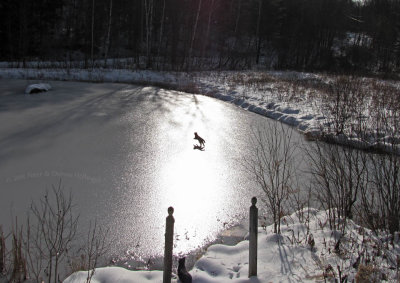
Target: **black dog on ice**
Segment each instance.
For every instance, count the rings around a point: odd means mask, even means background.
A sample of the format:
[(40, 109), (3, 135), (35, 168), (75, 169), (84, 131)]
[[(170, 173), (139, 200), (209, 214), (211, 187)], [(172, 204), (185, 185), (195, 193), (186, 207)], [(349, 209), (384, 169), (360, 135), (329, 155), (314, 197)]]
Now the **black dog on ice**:
[(183, 283), (192, 283), (192, 277), (187, 271), (185, 265), (185, 257), (181, 258), (180, 258), (178, 262), (178, 276), (179, 280)]
[(205, 143), (205, 140), (198, 135), (196, 131), (194, 134), (194, 136), (195, 134), (194, 139), (198, 140), (198, 141), (200, 145), (200, 147), (204, 147)]

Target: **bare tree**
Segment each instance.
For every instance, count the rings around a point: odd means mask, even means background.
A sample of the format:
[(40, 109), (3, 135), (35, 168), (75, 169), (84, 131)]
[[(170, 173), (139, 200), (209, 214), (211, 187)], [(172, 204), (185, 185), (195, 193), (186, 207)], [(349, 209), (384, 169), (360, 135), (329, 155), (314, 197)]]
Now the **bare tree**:
[(23, 230), (22, 226), (19, 226), (16, 219), (15, 225), (12, 232), (12, 271), (11, 275), (10, 282), (24, 282), (28, 278), (27, 271), (26, 260), (22, 250), (23, 244), (23, 236), (22, 232)]
[[(24, 239), (23, 236), (23, 226), (19, 225), (16, 217), (15, 223), (12, 224), (12, 231), (5, 236), (2, 230), (2, 228), (0, 225), (0, 282), (13, 282), (17, 283), (24, 282), (29, 278), (27, 266), (26, 255), (23, 246)], [(8, 251), (6, 243), (8, 238), (11, 238), (11, 247)]]
[(108, 245), (107, 240), (108, 231), (98, 227), (96, 220), (93, 225), (90, 222), (86, 243), (84, 249), (85, 268), (87, 269), (87, 275), (86, 282), (89, 283), (95, 273), (95, 269), (98, 265), (98, 261), (104, 256), (108, 249)]
[(365, 153), (353, 148), (317, 142), (306, 151), (310, 164), (310, 172), (312, 175), (316, 197), (320, 202), (321, 206), (328, 211), (330, 228), (333, 229), (339, 229), (344, 232), (346, 219), (352, 219), (356, 202), (360, 191), (364, 189), (367, 185), (368, 180), (367, 159)]
[(362, 86), (362, 81), (358, 79), (346, 77), (339, 77), (332, 83), (329, 86), (326, 93), (327, 96), (324, 102), (324, 108), (325, 114), (333, 128), (333, 130), (336, 135), (345, 133), (345, 130), (350, 130), (350, 124), (352, 119), (357, 119), (356, 115), (360, 115), (362, 114), (361, 110), (357, 106), (364, 106), (364, 101), (361, 100), (366, 96), (362, 91), (361, 84)]
[(253, 133), (250, 141), (253, 154), (250, 158), (244, 161), (244, 166), (255, 179), (256, 182), (264, 192), (266, 197), (265, 201), (267, 205), (267, 209), (271, 212), (275, 233), (280, 233), (280, 219), (284, 214), (283, 210), (285, 202), (288, 198), (291, 192), (295, 175), (294, 166), (294, 153), (296, 146), (292, 139), (292, 129), (279, 123), (268, 123), (266, 126), (257, 128)]
[(60, 264), (64, 259), (70, 249), (77, 230), (78, 217), (73, 215), (73, 204), (71, 194), (67, 197), (62, 193), (61, 180), (57, 188), (53, 186), (52, 194), (47, 194), (40, 200), (39, 205), (33, 202), (31, 206), (31, 211), (34, 219), (30, 224), (30, 230), (37, 232), (29, 236), (33, 243), (33, 248), (35, 252), (40, 258), (45, 259), (46, 266), (44, 275), (48, 278), (47, 282), (59, 282), (59, 268)]
[[(371, 191), (375, 193), (375, 200), (376, 202), (374, 206), (378, 206), (378, 210), (380, 214), (379, 220), (389, 232), (392, 236), (396, 231), (400, 231), (400, 157), (394, 154), (382, 155), (375, 155), (371, 155), (372, 167)], [(366, 203), (368, 206), (370, 203)]]
[(41, 229), (40, 225), (31, 225), (30, 219), (28, 215), (27, 222), (27, 230), (26, 228), (24, 247), (26, 253), (27, 263), (28, 269), (31, 277), (37, 282), (41, 282), (44, 275), (43, 273), (45, 262), (45, 255), (44, 255), (41, 247), (43, 246), (43, 239), (41, 236), (42, 229)]
[[(104, 230), (95, 223), (89, 225), (86, 241), (82, 244), (81, 248), (77, 249), (73, 245), (76, 237), (78, 218), (73, 215), (73, 204), (71, 195), (67, 196), (64, 195), (60, 182), (57, 188), (53, 186), (51, 193), (47, 192), (37, 203), (32, 201), (30, 215), (27, 219), (26, 225), (22, 226), (16, 221), (12, 228), (12, 232), (5, 236), (0, 225), (0, 275), (6, 275), (10, 282), (24, 282), (28, 279), (34, 282), (52, 282), (56, 283), (61, 282), (61, 276), (64, 276), (60, 270), (69, 263), (71, 267), (75, 267), (72, 271), (81, 270), (87, 270), (87, 277), (86, 282), (90, 282), (101, 259), (108, 250), (108, 230)], [(77, 252), (81, 253), (81, 261), (78, 269), (71, 260)], [(8, 237), (11, 237), (11, 247), (9, 251), (7, 250), (6, 241)]]

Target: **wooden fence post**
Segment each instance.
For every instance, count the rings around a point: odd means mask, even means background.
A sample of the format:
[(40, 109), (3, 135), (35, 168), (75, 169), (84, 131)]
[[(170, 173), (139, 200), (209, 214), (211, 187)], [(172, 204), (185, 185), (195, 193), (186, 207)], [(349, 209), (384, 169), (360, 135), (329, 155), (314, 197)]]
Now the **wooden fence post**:
[(255, 276), (257, 276), (257, 252), (258, 230), (258, 209), (256, 206), (257, 200), (256, 196), (251, 199), (250, 216), (249, 231), (250, 235), (249, 242), (249, 272), (248, 277)]
[(172, 215), (174, 211), (173, 207), (169, 207), (168, 210), (168, 215), (166, 218), (165, 242), (164, 259), (163, 281), (163, 283), (171, 283), (172, 267), (172, 260), (173, 241), (174, 227), (174, 223), (175, 221), (173, 216)]

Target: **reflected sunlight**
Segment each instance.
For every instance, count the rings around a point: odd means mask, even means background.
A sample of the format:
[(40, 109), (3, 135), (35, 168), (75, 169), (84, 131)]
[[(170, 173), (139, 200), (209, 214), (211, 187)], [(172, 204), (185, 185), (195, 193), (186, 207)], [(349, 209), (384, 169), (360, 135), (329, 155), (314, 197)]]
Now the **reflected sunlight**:
[[(227, 113), (222, 111), (221, 105), (200, 97), (175, 94), (172, 98), (169, 92), (167, 103), (174, 106), (174, 110), (169, 112), (167, 108), (157, 108), (159, 116), (138, 116), (131, 113), (125, 117), (129, 125), (127, 129), (129, 138), (125, 145), (127, 154), (124, 159), (124, 169), (118, 182), (120, 189), (115, 208), (119, 216), (118, 231), (119, 237), (125, 239), (120, 243), (129, 242), (131, 250), (144, 255), (162, 256), (164, 243), (165, 221), (168, 206), (174, 207), (174, 255), (186, 254), (215, 240), (221, 230), (240, 214), (240, 193), (235, 190), (237, 183), (233, 181), (231, 162), (227, 160), (232, 154), (232, 147), (225, 145), (230, 142), (220, 135), (221, 129), (232, 129), (231, 125), (227, 123), (225, 117)], [(192, 149), (199, 142), (194, 139), (194, 131), (206, 140), (204, 151)], [(138, 123), (146, 130), (140, 135), (132, 130), (132, 123)], [(140, 247), (135, 249), (135, 242), (140, 242)], [(163, 90), (159, 90), (158, 95), (165, 95)]]
[(204, 239), (211, 238), (216, 229), (215, 222), (206, 220), (215, 218), (216, 212), (222, 207), (221, 202), (223, 202), (223, 189), (219, 186), (218, 173), (215, 166), (218, 162), (215, 160), (216, 156), (206, 151), (202, 152), (197, 150), (193, 150), (192, 141), (190, 141), (184, 151), (172, 157), (170, 161), (165, 164), (162, 170), (162, 179), (163, 189), (161, 198), (165, 206), (173, 206), (175, 210), (174, 216), (179, 225), (176, 225), (176, 234), (182, 236), (175, 249), (175, 253), (184, 253), (193, 248), (203, 244)]

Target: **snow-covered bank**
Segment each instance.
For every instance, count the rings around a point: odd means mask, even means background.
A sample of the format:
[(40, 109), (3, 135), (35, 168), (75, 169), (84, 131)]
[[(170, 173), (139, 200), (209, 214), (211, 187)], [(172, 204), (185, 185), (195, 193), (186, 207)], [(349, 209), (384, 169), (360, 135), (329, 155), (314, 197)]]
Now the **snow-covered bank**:
[[(372, 232), (357, 225), (351, 221), (347, 222), (346, 233), (341, 237), (341, 232), (330, 230), (327, 224), (327, 212), (312, 209), (305, 209), (282, 218), (282, 234), (273, 234), (273, 225), (263, 228), (259, 227), (258, 248), (258, 277), (248, 278), (248, 241), (245, 240), (234, 246), (229, 246), (218, 244), (209, 247), (207, 251), (196, 263), (194, 267), (190, 272), (195, 283), (250, 282), (312, 282), (325, 280), (332, 282), (340, 277), (350, 282), (354, 279), (364, 277), (367, 281), (361, 282), (378, 282), (382, 281), (397, 282), (398, 278), (397, 271), (399, 267), (396, 259), (400, 253), (399, 238), (395, 239), (393, 245), (388, 243), (389, 238), (374, 236)], [(100, 282), (104, 283), (113, 282), (162, 282), (162, 271), (130, 271), (117, 267), (106, 267), (96, 269), (92, 282)], [(67, 283), (84, 282), (88, 272), (82, 271), (73, 274), (63, 282)], [(178, 282), (175, 274), (172, 282)]]
[[(341, 79), (335, 77), (315, 74), (295, 72), (195, 72), (191, 73), (179, 72), (166, 72), (99, 69), (24, 69), (2, 68), (0, 72), (0, 78), (10, 78), (46, 81), (51, 80), (62, 80), (129, 83), (136, 84), (151, 84), (166, 88), (170, 88), (186, 92), (207, 95), (236, 105), (242, 108), (279, 121), (292, 126), (310, 138), (323, 138), (332, 142), (348, 145), (362, 149), (376, 149), (386, 151), (396, 151), (400, 154), (400, 140), (398, 129), (397, 108), (398, 99), (400, 90), (400, 83), (361, 78), (357, 81), (360, 93), (348, 99), (347, 94), (351, 95), (352, 89), (344, 89), (335, 90), (338, 94), (346, 96), (343, 101), (335, 101), (336, 97), (332, 97), (324, 89), (335, 87), (334, 82)], [(394, 101), (385, 101), (384, 96), (389, 96)], [(350, 78), (349, 83), (354, 79)]]

